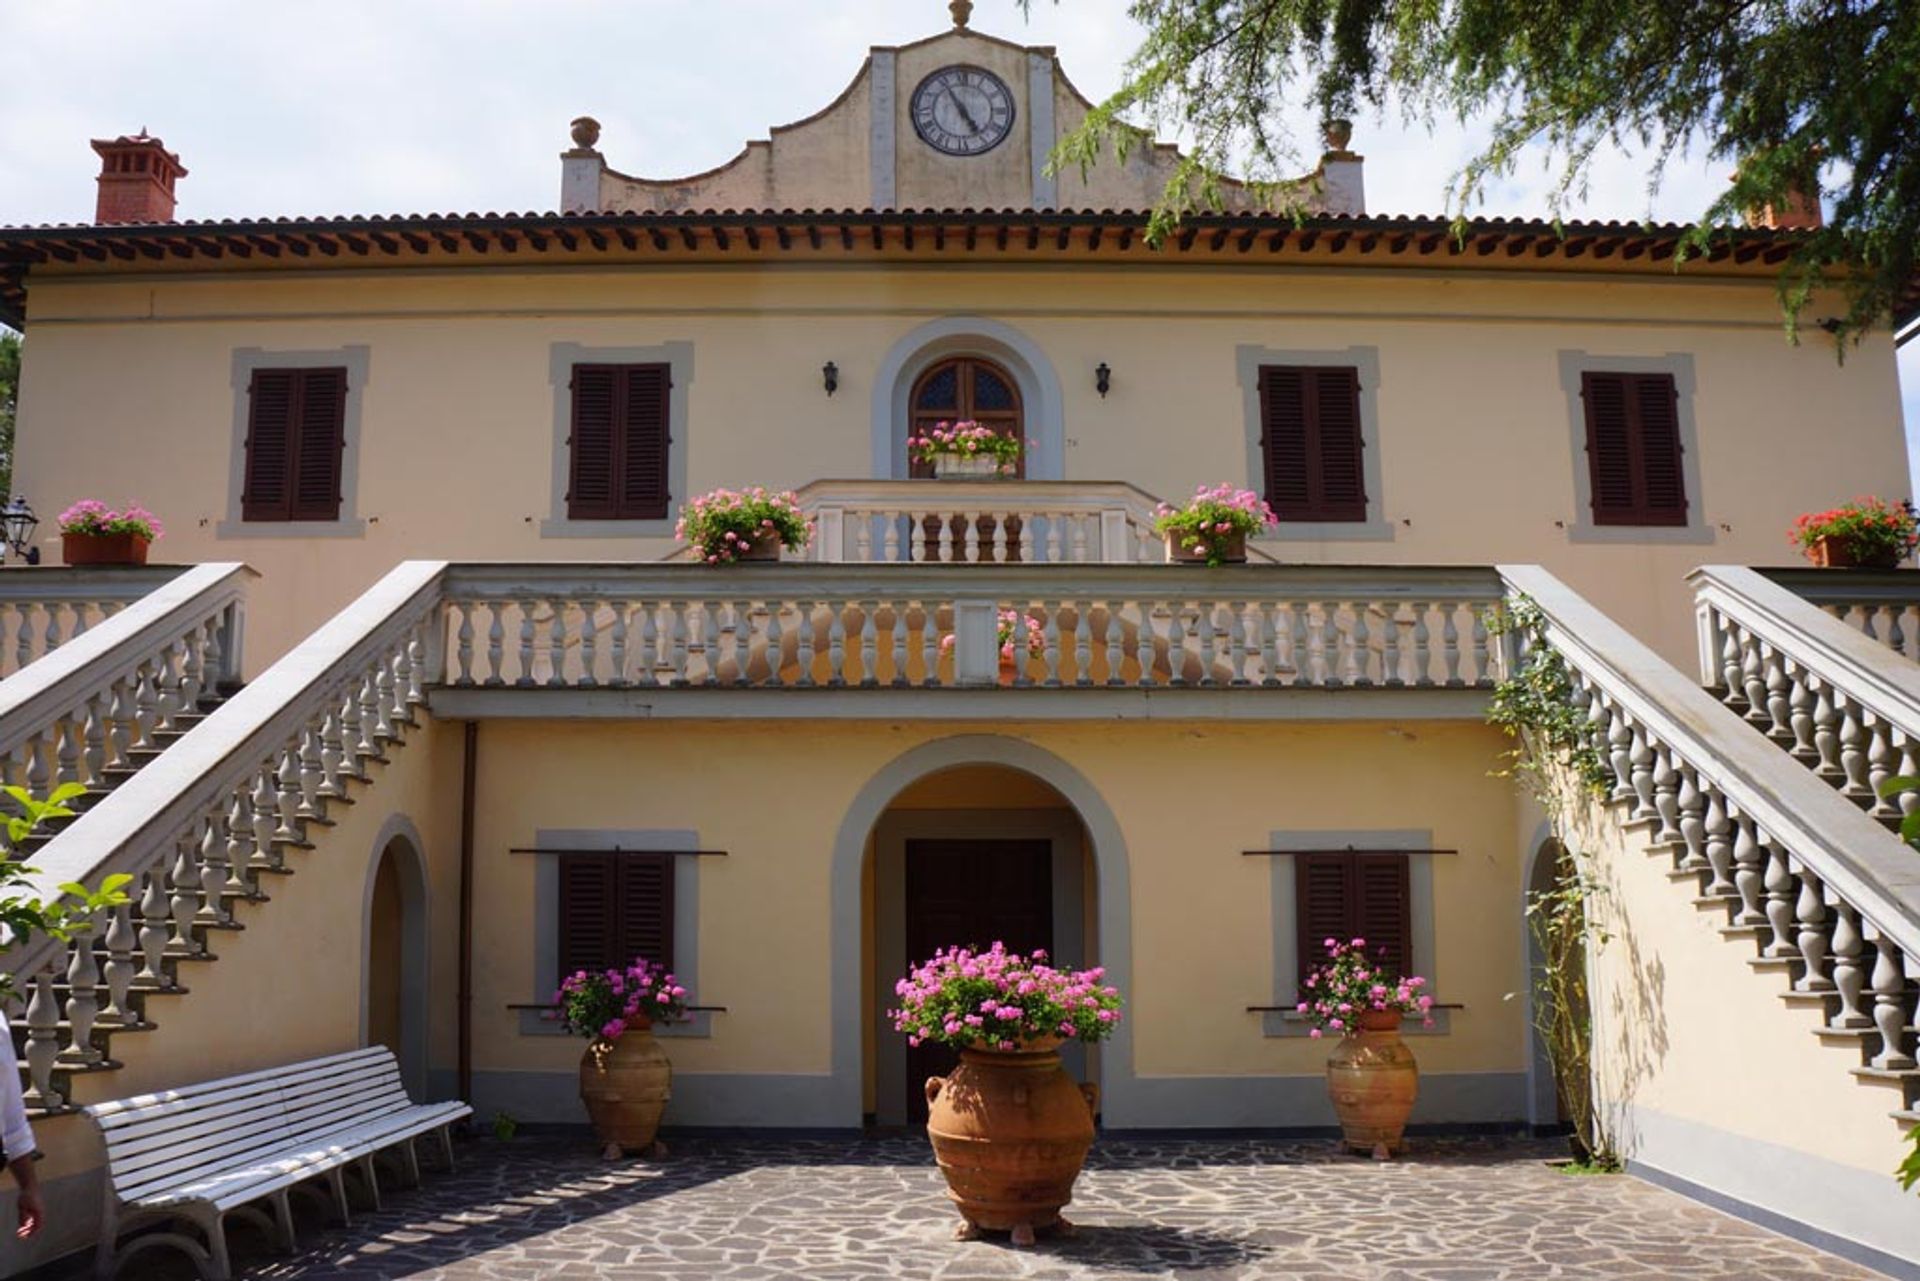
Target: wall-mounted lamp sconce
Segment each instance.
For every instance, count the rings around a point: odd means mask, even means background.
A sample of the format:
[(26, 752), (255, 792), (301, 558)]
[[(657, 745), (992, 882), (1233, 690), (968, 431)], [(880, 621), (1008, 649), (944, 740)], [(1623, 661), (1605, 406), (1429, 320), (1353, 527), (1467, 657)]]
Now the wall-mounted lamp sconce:
[(836, 363), (830, 360), (822, 366), (823, 385), (826, 393), (829, 397), (834, 395), (838, 387), (838, 371)]
[(1843, 327), (1843, 323), (1840, 319), (1833, 317), (1822, 318), (1817, 323), (1818, 327), (1830, 335), (1838, 333)]
[(4, 559), (9, 548), (17, 558), (27, 565), (38, 565), (41, 551), (30, 543), (38, 523), (37, 517), (22, 495), (15, 493), (5, 507), (0, 509), (0, 559)]
[(1096, 381), (1096, 388), (1100, 396), (1104, 398), (1108, 395), (1111, 383), (1111, 369), (1104, 361), (1097, 366), (1095, 371)]

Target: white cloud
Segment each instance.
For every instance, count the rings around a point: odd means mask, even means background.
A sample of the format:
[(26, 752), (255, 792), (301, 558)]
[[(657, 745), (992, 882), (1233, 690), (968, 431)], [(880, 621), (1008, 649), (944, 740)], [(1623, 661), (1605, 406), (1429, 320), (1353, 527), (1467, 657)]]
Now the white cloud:
[[(96, 167), (86, 139), (148, 128), (180, 152), (191, 173), (181, 187), (183, 217), (544, 209), (554, 206), (568, 120), (583, 113), (600, 118), (610, 164), (630, 172), (668, 176), (696, 172), (728, 160), (747, 139), (819, 109), (846, 86), (870, 44), (907, 42), (945, 28), (943, 0), (168, 0), (2, 0), (7, 75), (0, 79), (0, 224), (87, 220), (91, 215)], [(973, 26), (1028, 43), (1056, 45), (1076, 86), (1096, 100), (1114, 88), (1139, 35), (1122, 0), (1036, 0), (1028, 22), (1012, 0), (978, 0)], [(1366, 153), (1370, 206), (1378, 212), (1439, 213), (1447, 184), (1481, 135), (1473, 128), (1430, 136), (1397, 121), (1359, 120), (1355, 148)], [(1726, 181), (1726, 166), (1683, 159), (1649, 198), (1645, 168), (1627, 155), (1605, 154), (1594, 167), (1589, 192), (1567, 209), (1579, 217), (1690, 219)], [(1525, 163), (1490, 192), (1485, 213), (1543, 215), (1555, 175)], [(1909, 430), (1920, 425), (1920, 342), (1902, 357)]]

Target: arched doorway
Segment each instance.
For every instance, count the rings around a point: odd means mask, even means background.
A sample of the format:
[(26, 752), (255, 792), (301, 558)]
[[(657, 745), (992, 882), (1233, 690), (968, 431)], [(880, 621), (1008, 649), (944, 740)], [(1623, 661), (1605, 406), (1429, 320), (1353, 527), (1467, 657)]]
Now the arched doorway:
[[(1021, 953), (1043, 948), (1062, 965), (1082, 967), (1097, 963), (1097, 909), (1089, 837), (1075, 809), (1059, 791), (1030, 773), (1000, 765), (970, 764), (937, 770), (916, 780), (894, 795), (873, 826), (864, 881), (870, 963), (863, 1111), (882, 1126), (921, 1123), (925, 1118), (924, 1079), (952, 1071), (956, 1058), (939, 1046), (908, 1047), (887, 1018), (895, 983), (910, 966), (949, 946), (985, 948), (997, 941)], [(1070, 1071), (1081, 1077), (1089, 1072), (1085, 1047), (1069, 1046), (1062, 1052)]]
[(384, 831), (367, 882), (363, 926), (362, 1045), (386, 1045), (396, 1055), (403, 1083), (417, 1100), (427, 1097), (428, 943), (427, 921), (428, 891), (424, 861), (410, 824), (401, 820)]
[[(1024, 439), (1024, 408), (1016, 380), (1004, 367), (993, 361), (970, 355), (948, 358), (929, 367), (915, 381), (909, 399), (910, 410), (906, 426), (910, 437), (942, 422), (973, 420), (1003, 436)], [(924, 479), (934, 474), (929, 463), (913, 462), (908, 475)], [(1011, 474), (1016, 479), (1027, 474), (1024, 450)]]
[[(1536, 848), (1527, 882), (1525, 927), (1527, 936), (1529, 1041), (1529, 1120), (1536, 1129), (1555, 1130), (1570, 1124), (1569, 1100), (1565, 1096), (1553, 1066), (1556, 1044), (1564, 1054), (1573, 1042), (1569, 1028), (1580, 1023), (1590, 1024), (1591, 1013), (1586, 1004), (1586, 958), (1568, 935), (1569, 924), (1563, 916), (1555, 925), (1548, 925), (1553, 910), (1547, 900), (1568, 888), (1577, 871), (1571, 856), (1560, 840), (1548, 838)], [(1557, 1002), (1572, 1002), (1563, 1010)]]

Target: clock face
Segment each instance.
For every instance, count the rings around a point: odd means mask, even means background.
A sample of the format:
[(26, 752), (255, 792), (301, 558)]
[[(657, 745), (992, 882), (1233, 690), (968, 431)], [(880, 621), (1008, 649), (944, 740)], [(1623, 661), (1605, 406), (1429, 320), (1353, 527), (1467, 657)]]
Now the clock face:
[(988, 152), (1007, 137), (1014, 120), (1014, 101), (1005, 83), (992, 73), (975, 67), (959, 65), (936, 70), (916, 87), (911, 103), (914, 125), (920, 137), (934, 148), (949, 155), (968, 156)]

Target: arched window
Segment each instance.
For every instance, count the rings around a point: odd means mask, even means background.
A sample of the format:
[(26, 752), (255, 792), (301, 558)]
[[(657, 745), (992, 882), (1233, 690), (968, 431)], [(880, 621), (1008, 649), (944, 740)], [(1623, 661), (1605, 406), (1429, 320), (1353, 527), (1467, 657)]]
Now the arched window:
[[(943, 421), (973, 420), (1004, 435), (1018, 438), (1024, 436), (1024, 415), (1017, 383), (1000, 365), (979, 358), (961, 357), (943, 361), (927, 369), (915, 382), (910, 396), (908, 430), (910, 435)], [(929, 464), (911, 463), (910, 476), (925, 477), (932, 474)], [(1023, 453), (1011, 475), (1024, 478), (1027, 463)]]

